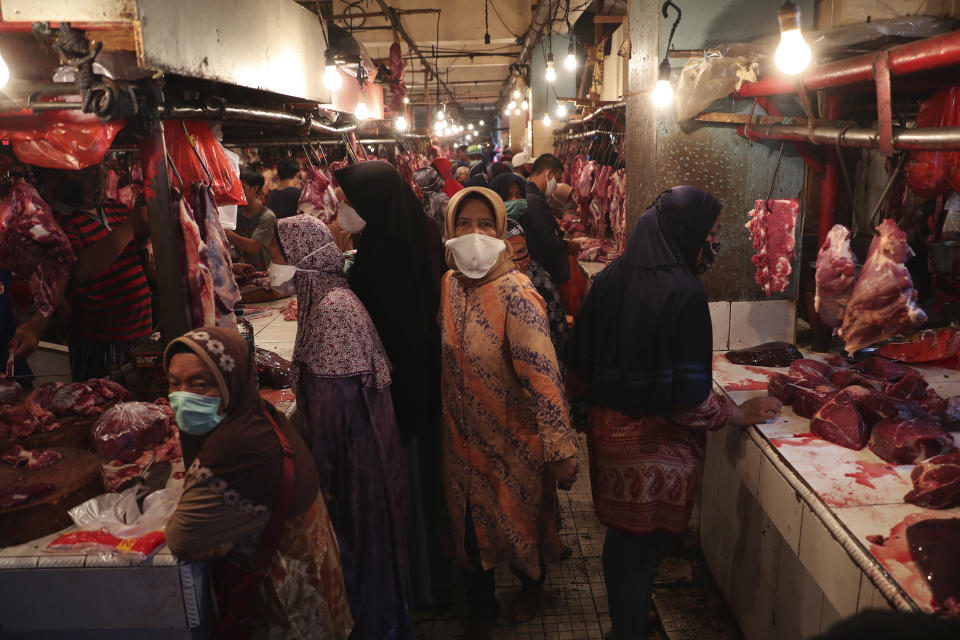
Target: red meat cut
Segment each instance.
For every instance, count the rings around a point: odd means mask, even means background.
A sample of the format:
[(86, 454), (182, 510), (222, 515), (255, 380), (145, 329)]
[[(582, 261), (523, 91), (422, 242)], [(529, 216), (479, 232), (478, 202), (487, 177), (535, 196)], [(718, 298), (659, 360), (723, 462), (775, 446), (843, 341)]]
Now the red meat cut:
[(912, 371), (898, 381), (887, 386), (885, 393), (890, 397), (899, 400), (918, 402), (924, 399), (928, 384), (918, 372)]
[(14, 467), (24, 466), (28, 469), (40, 469), (54, 464), (60, 460), (62, 456), (59, 452), (51, 450), (46, 450), (42, 451), (25, 449), (19, 445), (15, 445), (0, 456), (0, 460)]
[(859, 408), (863, 417), (867, 424), (872, 426), (884, 421), (919, 420), (930, 418), (920, 405), (895, 399), (884, 394), (875, 392), (860, 400)]
[(233, 273), (230, 245), (220, 222), (218, 210), (212, 189), (204, 184), (196, 182), (193, 186), (193, 201), (195, 218), (202, 238), (202, 252), (199, 257), (199, 263), (210, 275), (210, 283), (212, 290), (216, 325), (223, 328), (236, 329), (237, 325), (234, 309), (241, 299), (240, 291)]
[(914, 488), (903, 497), (906, 502), (927, 508), (936, 509), (948, 508), (960, 502), (960, 452), (954, 452), (934, 457), (920, 463), (912, 470), (911, 477)]
[(906, 241), (906, 235), (892, 219), (886, 219), (877, 228), (877, 234), (871, 244), (863, 270), (855, 285), (839, 334), (844, 341), (846, 352), (851, 353), (898, 334), (911, 331), (927, 321), (927, 316), (917, 304), (917, 291), (913, 288), (911, 277), (904, 263), (913, 253)]
[(736, 364), (769, 367), (787, 367), (794, 361), (803, 357), (799, 350), (791, 343), (779, 341), (766, 343), (751, 347), (727, 352), (725, 357), (732, 363)]
[(811, 432), (828, 441), (855, 450), (861, 449), (866, 445), (868, 436), (868, 428), (857, 410), (851, 395), (844, 391), (838, 393), (817, 412), (811, 421)]
[(859, 372), (884, 380), (892, 382), (898, 380), (911, 372), (916, 372), (916, 370), (909, 366), (886, 358), (874, 356), (865, 360), (855, 367)]
[(943, 612), (954, 615), (960, 614), (960, 547), (956, 544), (960, 537), (960, 517), (946, 519), (928, 519), (909, 525), (906, 530), (906, 537), (911, 556), (931, 588), (934, 598)]
[(25, 182), (16, 182), (11, 188), (9, 194), (0, 204), (0, 268), (10, 270), (14, 277), (27, 281), (38, 309), (45, 316), (50, 317), (57, 305), (57, 284), (76, 258), (68, 238), (56, 221), (49, 207), (41, 198), (34, 188)]
[(18, 403), (25, 395), (25, 391), (13, 378), (4, 378), (0, 380), (0, 404), (8, 405)]
[(0, 489), (0, 508), (8, 508), (20, 505), (40, 496), (47, 494), (55, 489), (54, 483), (36, 483), (33, 484)]
[(93, 434), (95, 449), (105, 460), (116, 459), (131, 462), (137, 459), (143, 451), (160, 443), (169, 435), (170, 417), (170, 409), (157, 404), (138, 402), (128, 402), (115, 405), (101, 416), (93, 426)]
[(837, 370), (831, 379), (831, 383), (839, 388), (843, 388), (856, 385), (868, 388), (874, 391), (883, 391), (886, 386), (885, 382), (871, 376), (864, 375), (848, 369)]
[(789, 375), (793, 378), (807, 381), (815, 386), (826, 385), (832, 385), (831, 380), (835, 372), (833, 368), (825, 364), (815, 360), (805, 358), (796, 360), (790, 363)]
[(785, 405), (791, 405), (794, 403), (793, 380), (787, 375), (780, 373), (773, 373), (770, 378), (768, 385), (768, 394), (778, 399)]
[(216, 322), (216, 309), (212, 274), (202, 258), (205, 254), (206, 248), (201, 236), (199, 227), (184, 198), (180, 197), (177, 203), (179, 220), (183, 232), (186, 263), (186, 275), (191, 324), (193, 328), (204, 326), (214, 326)]
[(896, 464), (914, 464), (931, 457), (948, 453), (954, 449), (952, 437), (936, 423), (920, 421), (883, 421), (873, 427), (868, 444), (869, 448), (884, 460)]
[(816, 285), (815, 308), (822, 321), (828, 326), (839, 327), (843, 321), (844, 313), (853, 291), (857, 270), (856, 259), (850, 244), (850, 231), (842, 225), (837, 224), (831, 229), (819, 251), (816, 263)]
[(751, 219), (745, 226), (750, 232), (752, 243), (756, 253), (751, 259), (756, 268), (755, 281), (761, 287), (768, 298), (773, 294), (784, 291), (789, 286), (795, 252), (795, 231), (800, 205), (797, 199), (779, 199), (777, 200), (756, 200), (754, 209), (750, 213)]
[(793, 399), (793, 408), (795, 413), (799, 416), (806, 418), (811, 419), (816, 415), (818, 411), (837, 395), (841, 392), (833, 386), (821, 386), (810, 389), (797, 385), (792, 385)]

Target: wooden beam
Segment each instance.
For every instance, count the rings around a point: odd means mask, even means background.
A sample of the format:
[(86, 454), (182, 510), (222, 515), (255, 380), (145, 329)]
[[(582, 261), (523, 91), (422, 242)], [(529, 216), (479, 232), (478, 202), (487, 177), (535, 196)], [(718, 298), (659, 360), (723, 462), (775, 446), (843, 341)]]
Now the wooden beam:
[(625, 16), (605, 15), (595, 15), (593, 21), (594, 19), (594, 24), (622, 24), (624, 20)]

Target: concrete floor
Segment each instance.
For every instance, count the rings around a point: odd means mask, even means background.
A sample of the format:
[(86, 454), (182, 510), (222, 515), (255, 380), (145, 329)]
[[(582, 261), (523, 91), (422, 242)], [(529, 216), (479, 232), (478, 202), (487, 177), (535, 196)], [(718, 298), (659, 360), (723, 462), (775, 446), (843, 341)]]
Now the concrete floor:
[[(593, 512), (585, 443), (581, 437), (579, 478), (572, 491), (559, 491), (564, 527), (561, 536), (573, 552), (570, 558), (550, 566), (545, 586), (547, 597), (540, 617), (518, 626), (502, 618), (492, 638), (506, 640), (601, 640), (610, 623), (601, 563), (601, 553), (605, 528), (597, 519)], [(672, 556), (662, 563), (653, 599), (662, 621), (650, 631), (650, 640), (738, 640), (742, 637), (708, 572), (699, 551), (688, 545), (679, 545)], [(458, 590), (453, 608), (442, 612), (419, 612), (414, 615), (415, 636), (419, 640), (452, 640), (461, 637), (462, 627), (459, 620), (468, 614), (462, 592)], [(505, 566), (497, 569), (497, 595), (506, 612), (521, 586)], [(684, 540), (697, 540), (697, 535), (687, 535)]]

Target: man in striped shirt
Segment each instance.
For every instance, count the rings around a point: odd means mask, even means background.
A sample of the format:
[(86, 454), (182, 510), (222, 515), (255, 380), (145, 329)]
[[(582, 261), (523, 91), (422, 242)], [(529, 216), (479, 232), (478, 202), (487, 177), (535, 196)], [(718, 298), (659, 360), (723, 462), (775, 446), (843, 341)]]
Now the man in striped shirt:
[(152, 311), (151, 294), (143, 264), (143, 242), (149, 233), (145, 206), (139, 206), (132, 212), (119, 202), (101, 199), (100, 166), (94, 166), (78, 171), (44, 171), (45, 195), (59, 223), (69, 239), (78, 259), (71, 271), (65, 297), (70, 306), (69, 346), (72, 375), (75, 381), (106, 376), (112, 366), (128, 362), (131, 348), (152, 332)]

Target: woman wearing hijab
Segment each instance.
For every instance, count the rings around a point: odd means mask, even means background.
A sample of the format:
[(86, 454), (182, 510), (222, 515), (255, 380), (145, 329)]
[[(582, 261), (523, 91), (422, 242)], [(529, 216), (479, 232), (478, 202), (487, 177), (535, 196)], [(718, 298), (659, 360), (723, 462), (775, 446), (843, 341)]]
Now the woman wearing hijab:
[(355, 235), (356, 260), (349, 274), (349, 285), (368, 311), (392, 366), (391, 397), (402, 441), (406, 485), (408, 566), (411, 581), (410, 606), (431, 605), (448, 593), (452, 578), (436, 552), (437, 542), (439, 453), (440, 379), (440, 337), (436, 319), (439, 306), (439, 260), (431, 256), (443, 249), (435, 223), (425, 215), (414, 193), (391, 164), (375, 160), (352, 165), (335, 172), (345, 198), (340, 206), (338, 218)]
[(505, 203), (507, 214), (510, 219), (521, 221), (527, 209), (526, 190), (526, 179), (516, 173), (504, 173), (499, 175), (491, 181), (490, 188), (496, 192)]
[(353, 625), (345, 593), (337, 544), (319, 487), (317, 471), (308, 447), (283, 416), (261, 398), (258, 390), (256, 368), (247, 343), (236, 331), (210, 327), (191, 331), (169, 343), (164, 358), (170, 401), (180, 430), (202, 439), (198, 455), (186, 473), (184, 491), (166, 529), (166, 541), (174, 555), (185, 561), (213, 559), (213, 579), (220, 615), (215, 638), (269, 637), (347, 638)]
[[(549, 274), (537, 263), (531, 258), (527, 246), (522, 225), (514, 219), (508, 219), (507, 226), (507, 241), (511, 246), (513, 253), (512, 261), (518, 270), (529, 278), (535, 289), (545, 301), (550, 330), (550, 337), (558, 356), (563, 353), (563, 349), (568, 331), (566, 315), (562, 302), (560, 294), (550, 278)], [(516, 202), (526, 202), (525, 199)]]
[[(570, 397), (584, 396), (591, 406), (587, 428), (594, 507), (600, 521), (608, 526), (603, 552), (603, 564), (614, 638), (622, 640), (646, 637), (647, 612), (658, 563), (686, 527), (701, 484), (706, 431), (730, 424), (743, 426), (765, 421), (779, 414), (780, 402), (770, 397), (751, 400), (739, 406), (712, 391), (712, 331), (706, 293), (697, 276), (711, 263), (718, 247), (719, 215), (722, 205), (707, 192), (686, 185), (665, 191), (637, 220), (624, 253), (598, 275), (581, 308), (565, 349)], [(622, 483), (621, 478), (637, 478), (637, 483)]]
[(286, 264), (296, 267), (295, 282), (298, 299), (298, 325), (293, 357), (293, 384), (301, 417), (301, 432), (313, 451), (322, 490), (340, 549), (347, 595), (355, 625), (351, 638), (358, 640), (400, 639), (413, 637), (405, 594), (403, 531), (403, 477), (401, 445), (391, 398), (389, 361), (367, 311), (348, 286), (344, 270), (344, 259), (325, 224), (312, 216), (297, 216), (278, 221), (279, 249)]
[(444, 229), (444, 219), (446, 208), (450, 198), (444, 190), (444, 181), (433, 166), (428, 166), (417, 170), (414, 174), (414, 181), (423, 193), (422, 205), (427, 216), (434, 220), (440, 229)]
[(567, 489), (576, 478), (576, 442), (570, 427), (567, 406), (543, 302), (527, 278), (513, 268), (511, 246), (505, 242), (507, 218), (502, 199), (486, 188), (471, 188), (458, 193), (450, 202), (446, 227), (449, 272), (443, 278), (440, 318), (443, 353), (443, 401), (442, 466), (447, 506), (456, 558), (465, 571), (467, 595), (474, 621), (467, 627), (468, 637), (486, 638), (500, 611), (494, 592), (494, 566), (507, 562), (524, 586), (513, 616), (519, 622), (535, 614), (545, 575), (545, 561), (557, 560), (565, 550), (558, 537), (559, 513), (556, 492), (557, 481)]

